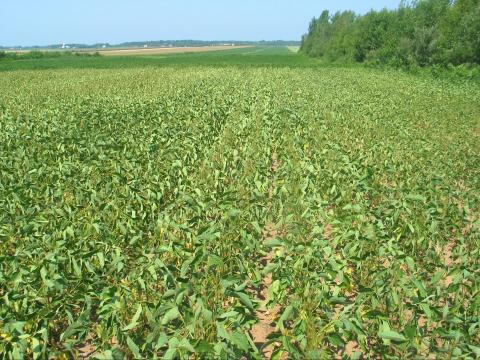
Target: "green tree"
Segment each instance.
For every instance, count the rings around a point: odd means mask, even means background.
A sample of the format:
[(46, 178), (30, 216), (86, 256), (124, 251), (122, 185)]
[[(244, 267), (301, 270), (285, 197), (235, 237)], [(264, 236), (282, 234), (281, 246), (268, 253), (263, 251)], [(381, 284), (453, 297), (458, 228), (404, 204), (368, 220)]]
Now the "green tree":
[(415, 65), (425, 66), (437, 64), (480, 64), (480, 0), (420, 0), (410, 1), (403, 0), (396, 10), (371, 11), (361, 17), (350, 11), (339, 12), (330, 17), (329, 11), (324, 11), (319, 18), (313, 18), (309, 26), (308, 32), (302, 39), (301, 51), (311, 56), (324, 58), (330, 60), (369, 62), (398, 66)]

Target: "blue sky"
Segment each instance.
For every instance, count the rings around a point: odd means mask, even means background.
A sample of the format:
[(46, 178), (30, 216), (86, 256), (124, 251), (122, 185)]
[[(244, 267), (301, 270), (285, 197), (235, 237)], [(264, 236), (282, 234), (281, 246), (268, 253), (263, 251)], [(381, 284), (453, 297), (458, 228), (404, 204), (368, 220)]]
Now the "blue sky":
[(102, 42), (117, 43), (129, 41), (196, 39), (197, 40), (297, 40), (305, 32), (312, 17), (320, 14), (324, 8), (333, 11), (350, 9), (362, 13), (371, 9), (394, 8), (399, 4), (399, 0), (372, 0), (368, 1), (348, 0), (179, 0), (0, 0), (0, 45), (8, 46), (21, 45), (43, 45), (61, 43), (93, 43)]

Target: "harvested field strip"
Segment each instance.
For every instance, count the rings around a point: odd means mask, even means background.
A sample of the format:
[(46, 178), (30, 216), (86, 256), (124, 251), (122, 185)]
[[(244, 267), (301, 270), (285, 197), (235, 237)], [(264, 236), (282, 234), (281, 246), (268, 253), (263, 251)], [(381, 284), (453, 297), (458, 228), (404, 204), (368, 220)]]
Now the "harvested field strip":
[(147, 48), (123, 49), (101, 50), (98, 52), (102, 55), (107, 56), (117, 56), (140, 55), (158, 55), (167, 54), (190, 53), (220, 51), (238, 49), (250, 48), (253, 46), (204, 46), (200, 47), (183, 47), (161, 48)]

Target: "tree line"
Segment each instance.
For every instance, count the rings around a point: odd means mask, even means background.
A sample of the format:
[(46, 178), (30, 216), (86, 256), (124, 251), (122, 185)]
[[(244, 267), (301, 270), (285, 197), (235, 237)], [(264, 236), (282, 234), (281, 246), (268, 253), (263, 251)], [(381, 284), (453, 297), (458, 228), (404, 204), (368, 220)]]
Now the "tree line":
[(402, 1), (396, 10), (371, 11), (361, 16), (351, 11), (338, 12), (332, 15), (326, 10), (317, 18), (313, 18), (309, 26), (308, 33), (302, 37), (301, 51), (309, 56), (322, 58), (333, 61), (364, 62), (395, 66), (420, 66), (441, 65), (480, 64), (480, 0), (420, 0), (410, 2)]

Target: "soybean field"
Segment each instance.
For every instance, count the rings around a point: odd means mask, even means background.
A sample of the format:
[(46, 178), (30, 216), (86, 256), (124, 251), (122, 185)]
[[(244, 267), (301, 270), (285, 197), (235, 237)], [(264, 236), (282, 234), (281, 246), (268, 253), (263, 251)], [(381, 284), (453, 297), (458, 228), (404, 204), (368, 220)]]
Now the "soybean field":
[(475, 358), (480, 356), (480, 84), (422, 77), (392, 70), (327, 66), (284, 48), (276, 51), (249, 48), (218, 53), (139, 57), (25, 61), (0, 64), (0, 359), (70, 359), (248, 359)]

